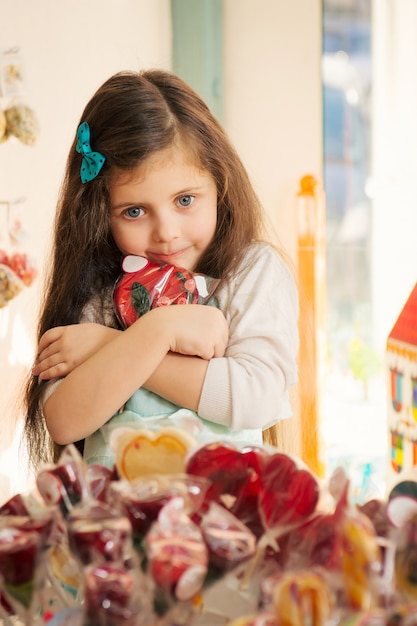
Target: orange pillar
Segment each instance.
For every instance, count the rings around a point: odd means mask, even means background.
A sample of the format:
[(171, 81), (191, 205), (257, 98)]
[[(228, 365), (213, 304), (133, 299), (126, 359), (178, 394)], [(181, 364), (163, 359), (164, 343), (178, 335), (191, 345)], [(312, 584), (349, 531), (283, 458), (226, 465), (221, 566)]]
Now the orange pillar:
[(321, 387), (323, 378), (325, 334), (325, 217), (324, 194), (316, 179), (310, 175), (305, 175), (300, 182), (300, 189), (297, 195), (298, 253), (298, 281), (300, 305), (299, 331), (300, 335), (299, 366), (299, 400), (301, 439), (301, 457), (311, 470), (321, 477), (324, 477), (324, 465), (321, 452), (320, 419), (321, 403)]

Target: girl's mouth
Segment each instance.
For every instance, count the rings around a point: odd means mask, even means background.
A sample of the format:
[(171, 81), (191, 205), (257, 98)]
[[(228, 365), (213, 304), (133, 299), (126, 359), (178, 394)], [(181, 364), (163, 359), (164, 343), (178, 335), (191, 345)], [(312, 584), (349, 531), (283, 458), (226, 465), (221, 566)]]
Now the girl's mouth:
[(178, 258), (182, 256), (186, 250), (187, 249), (183, 249), (178, 251), (167, 253), (149, 253), (149, 258), (157, 262), (164, 263), (172, 263)]

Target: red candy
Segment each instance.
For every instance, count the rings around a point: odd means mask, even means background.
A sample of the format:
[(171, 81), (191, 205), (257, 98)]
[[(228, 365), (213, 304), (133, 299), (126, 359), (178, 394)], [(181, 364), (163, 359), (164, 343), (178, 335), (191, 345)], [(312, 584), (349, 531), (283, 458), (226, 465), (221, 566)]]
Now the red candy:
[(11, 515), (25, 516), (29, 514), (29, 512), (24, 499), (21, 494), (16, 494), (3, 504), (0, 508), (0, 515), (8, 516)]
[(105, 502), (107, 490), (113, 479), (112, 472), (109, 468), (98, 464), (90, 464), (86, 470), (86, 478), (92, 497), (100, 501)]
[(256, 537), (245, 524), (221, 506), (215, 503), (211, 503), (207, 512), (202, 519), (200, 526), (205, 541), (209, 549), (210, 563), (223, 572), (231, 569), (240, 563), (251, 557), (255, 554), (256, 544)]
[(331, 569), (338, 567), (340, 556), (339, 554), (337, 532), (332, 514), (318, 514), (313, 517), (292, 530), (280, 540), (280, 549), (279, 560), (286, 568), (303, 568), (321, 566)]
[(36, 484), (40, 494), (47, 505), (58, 505), (64, 517), (78, 504), (86, 499), (89, 495), (88, 489), (89, 489), (81, 456), (74, 446), (68, 446), (61, 455), (59, 463), (52, 467), (46, 468), (40, 471), (36, 478)]
[(202, 587), (208, 570), (208, 552), (200, 528), (181, 510), (180, 499), (175, 497), (159, 512), (158, 521), (154, 523), (146, 537), (146, 551), (150, 573), (156, 585), (170, 596), (182, 601), (191, 599)]
[(12, 604), (16, 602), (28, 609), (32, 601), (34, 592), (36, 568), (38, 564), (39, 555), (42, 544), (41, 539), (38, 533), (34, 531), (27, 532), (17, 528), (4, 528), (0, 530), (0, 578), (2, 579), (3, 589), (6, 594), (5, 601)]
[(114, 301), (116, 313), (122, 325), (127, 328), (148, 311), (156, 307), (177, 304), (199, 303), (199, 297), (208, 295), (204, 277), (200, 275), (194, 275), (186, 269), (167, 264), (160, 265), (145, 258), (128, 255), (123, 262), (123, 268), (124, 272), (116, 284), (114, 292)]
[(131, 539), (132, 529), (128, 519), (114, 513), (109, 505), (102, 503), (98, 503), (79, 509), (73, 509), (68, 519), (68, 534), (69, 544), (73, 552), (84, 566), (102, 560), (116, 562), (123, 562), (129, 555), (131, 547)]
[(188, 473), (206, 477), (213, 482), (207, 492), (206, 501), (216, 501), (223, 504), (259, 537), (264, 531), (277, 526), (285, 526), (302, 520), (313, 513), (317, 505), (319, 497), (319, 486), (313, 475), (307, 470), (298, 468), (296, 464), (288, 455), (281, 453), (268, 455), (262, 449), (252, 448), (245, 448), (241, 451), (228, 443), (212, 443), (198, 449), (189, 459), (186, 468)]
[[(140, 590), (135, 572), (126, 570), (113, 564), (100, 564), (87, 568), (85, 579), (85, 622), (90, 626), (136, 626), (140, 621), (139, 617), (141, 608), (139, 598)], [(142, 623), (147, 623), (144, 615)]]
[(317, 505), (319, 497), (319, 486), (313, 475), (305, 469), (298, 469), (294, 461), (285, 454), (277, 453), (271, 457), (262, 475), (261, 490), (260, 495), (261, 509), (264, 515), (264, 521), (267, 528), (278, 526), (284, 526), (299, 521), (313, 513)]

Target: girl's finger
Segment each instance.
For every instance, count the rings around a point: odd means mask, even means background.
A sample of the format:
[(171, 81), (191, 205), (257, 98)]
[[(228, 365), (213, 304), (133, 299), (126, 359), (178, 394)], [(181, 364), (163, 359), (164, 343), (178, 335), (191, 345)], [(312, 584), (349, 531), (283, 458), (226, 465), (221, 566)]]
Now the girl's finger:
[(67, 363), (58, 363), (52, 366), (42, 369), (38, 375), (40, 380), (48, 380), (56, 378), (60, 378), (65, 376), (69, 373), (69, 369)]
[(49, 369), (59, 366), (62, 362), (59, 353), (56, 353), (51, 356), (47, 356), (42, 355), (38, 358), (33, 367), (32, 371), (36, 376), (43, 372)]
[(40, 353), (49, 346), (53, 343), (58, 341), (62, 334), (62, 327), (54, 327), (45, 332), (42, 336), (39, 342), (38, 347), (38, 353)]

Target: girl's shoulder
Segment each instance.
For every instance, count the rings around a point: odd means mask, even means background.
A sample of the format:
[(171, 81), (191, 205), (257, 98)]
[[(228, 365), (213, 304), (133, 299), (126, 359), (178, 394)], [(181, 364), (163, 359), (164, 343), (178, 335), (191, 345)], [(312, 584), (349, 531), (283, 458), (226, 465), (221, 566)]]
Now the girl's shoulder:
[(261, 273), (268, 276), (286, 276), (290, 277), (293, 273), (290, 261), (280, 249), (269, 243), (260, 241), (254, 241), (249, 247), (237, 271), (236, 276), (237, 279), (243, 275), (257, 274)]
[(252, 312), (252, 315), (260, 319), (276, 318), (277, 312), (285, 308), (290, 316), (297, 316), (298, 304), (298, 293), (296, 281), (291, 266), (274, 246), (264, 242), (254, 242), (249, 247), (236, 272), (229, 280), (222, 283), (216, 292), (218, 306), (225, 314), (228, 321), (236, 323), (244, 314), (247, 320), (249, 308)]
[(221, 284), (216, 292), (219, 305), (222, 310), (228, 309), (241, 299), (245, 300), (252, 298), (253, 294), (268, 294), (268, 299), (282, 299), (284, 292), (294, 303), (297, 298), (296, 293), (297, 289), (291, 265), (272, 244), (261, 242), (253, 242), (249, 247), (234, 275), (227, 281)]

